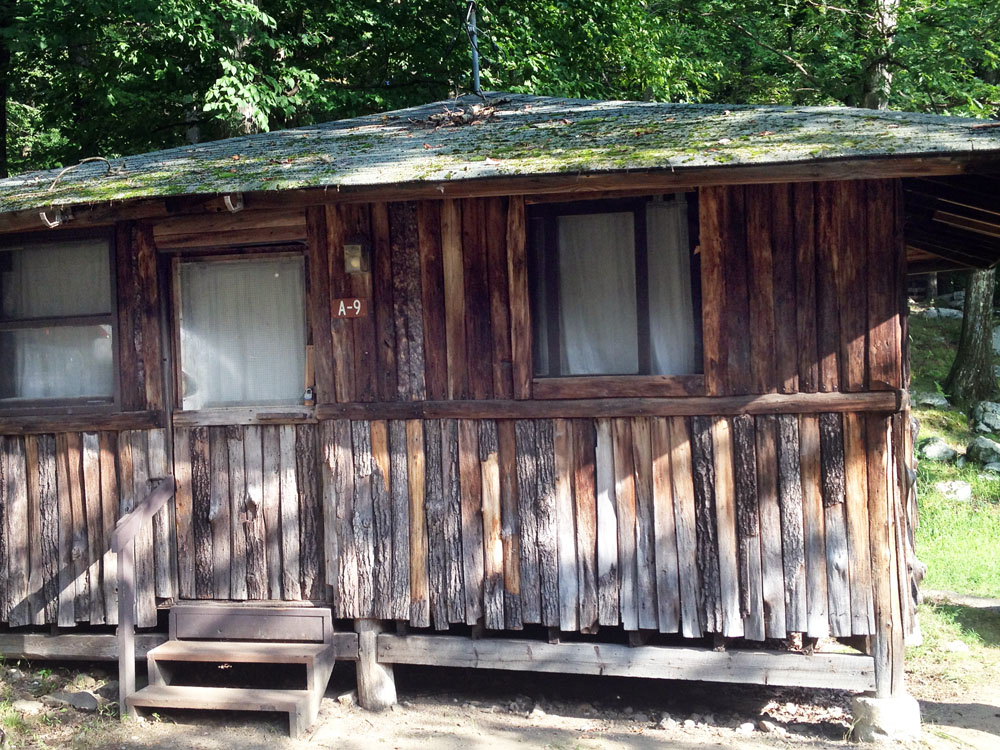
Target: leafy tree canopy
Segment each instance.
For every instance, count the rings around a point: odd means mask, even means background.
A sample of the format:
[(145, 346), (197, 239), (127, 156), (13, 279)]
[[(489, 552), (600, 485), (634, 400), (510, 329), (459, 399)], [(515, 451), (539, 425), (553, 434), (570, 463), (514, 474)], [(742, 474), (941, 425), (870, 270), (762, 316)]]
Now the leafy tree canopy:
[[(328, 120), (421, 103), (469, 90), (469, 43), (464, 30), (465, 0), (339, 0), (335, 3), (293, 0), (9, 0), (0, 7), (0, 84), (6, 125), (6, 165), (10, 172), (68, 164), (90, 155), (116, 156), (199, 140)], [(892, 108), (991, 117), (1000, 107), (1000, 4), (994, 0), (708, 0), (483, 0), (478, 10), (484, 88), (581, 97), (748, 103), (887, 105)]]

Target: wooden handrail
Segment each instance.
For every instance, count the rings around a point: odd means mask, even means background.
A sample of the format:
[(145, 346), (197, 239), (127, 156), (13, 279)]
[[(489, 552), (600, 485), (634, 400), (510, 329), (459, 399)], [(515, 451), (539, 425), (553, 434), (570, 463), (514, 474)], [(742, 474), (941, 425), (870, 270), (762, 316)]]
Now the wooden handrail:
[(166, 477), (159, 484), (136, 508), (118, 521), (112, 535), (111, 550), (117, 554), (118, 616), (119, 703), (122, 717), (129, 712), (125, 699), (135, 691), (135, 556), (134, 539), (142, 528), (166, 503), (174, 495), (175, 483), (174, 477)]

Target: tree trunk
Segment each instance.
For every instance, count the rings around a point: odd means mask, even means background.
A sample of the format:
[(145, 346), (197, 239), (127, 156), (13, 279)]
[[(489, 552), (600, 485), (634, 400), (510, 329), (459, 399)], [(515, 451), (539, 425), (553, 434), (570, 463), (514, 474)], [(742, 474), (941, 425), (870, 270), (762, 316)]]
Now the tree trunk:
[(969, 404), (990, 398), (996, 390), (997, 380), (993, 372), (992, 357), (992, 314), (995, 283), (995, 269), (970, 271), (964, 302), (964, 313), (959, 348), (954, 362), (944, 384), (944, 390), (951, 395), (954, 404)]
[(888, 108), (889, 97), (892, 83), (891, 50), (896, 31), (899, 0), (876, 0), (872, 19), (874, 26), (872, 30), (872, 38), (877, 40), (872, 60), (864, 73), (863, 86), (860, 107), (883, 110)]

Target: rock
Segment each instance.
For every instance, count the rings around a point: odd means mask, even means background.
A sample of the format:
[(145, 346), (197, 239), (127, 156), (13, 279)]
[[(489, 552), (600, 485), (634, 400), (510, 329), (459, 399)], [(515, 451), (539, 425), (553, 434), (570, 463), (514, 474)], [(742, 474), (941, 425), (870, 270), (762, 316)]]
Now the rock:
[(81, 690), (94, 690), (98, 685), (98, 681), (91, 675), (84, 673), (78, 673), (70, 683), (75, 687)]
[(634, 709), (630, 706), (626, 706), (623, 710), (624, 714), (629, 716), (633, 714), (634, 713)]
[(742, 735), (748, 735), (752, 734), (755, 730), (755, 726), (753, 722), (744, 722), (739, 725), (735, 731)]
[(649, 722), (649, 718), (647, 714), (641, 712), (637, 712), (631, 717), (634, 721), (645, 724)]
[(678, 723), (668, 715), (664, 715), (658, 722), (657, 727), (662, 730), (667, 730), (676, 728), (678, 725)]
[(717, 722), (713, 714), (707, 714), (703, 716), (702, 721), (703, 723), (713, 725)]
[(957, 468), (963, 468), (967, 463), (966, 455), (962, 454), (955, 460), (955, 464)]
[(340, 704), (344, 706), (352, 706), (357, 704), (357, 695), (356, 691), (349, 691), (338, 696), (336, 700)]
[(993, 327), (992, 338), (992, 349), (995, 354), (1000, 354), (1000, 326)]
[(787, 730), (784, 728), (768, 720), (762, 720), (757, 723), (760, 730), (766, 733), (781, 735), (787, 734)]
[(949, 462), (957, 457), (958, 452), (945, 443), (942, 439), (936, 437), (932, 437), (918, 443), (918, 453), (920, 457), (933, 461)]
[(535, 718), (535, 719), (544, 717), (548, 714), (536, 703), (526, 718)]
[(913, 399), (918, 405), (929, 406), (939, 408), (948, 408), (950, 405), (946, 397), (939, 393), (926, 392), (914, 394)]
[(95, 691), (99, 699), (110, 702), (117, 702), (119, 698), (119, 682), (116, 680), (110, 680)]
[(1000, 462), (991, 462), (983, 466), (983, 470), (986, 472), (996, 473), (1000, 473)]
[(980, 436), (969, 443), (966, 449), (966, 455), (968, 459), (984, 464), (1000, 461), (1000, 444), (986, 437)]
[(961, 309), (954, 309), (944, 307), (940, 308), (937, 308), (937, 317), (947, 319), (962, 319), (963, 314)]
[(853, 715), (852, 738), (861, 742), (918, 740), (920, 736), (920, 711), (918, 702), (910, 695), (904, 694), (887, 698), (877, 698), (868, 694), (853, 697), (851, 706)]
[(988, 401), (980, 401), (974, 408), (972, 414), (972, 419), (975, 431), (987, 433), (1000, 431), (1000, 403)]
[(98, 708), (99, 704), (98, 698), (92, 693), (85, 691), (76, 692), (62, 691), (57, 691), (53, 693), (42, 697), (42, 702), (50, 705), (59, 706), (70, 706), (79, 710), (89, 712), (96, 712)]
[(685, 719), (682, 726), (686, 729), (692, 729), (696, 727), (696, 722), (690, 719)]
[(931, 307), (924, 310), (919, 313), (924, 317), (934, 319), (938, 317), (938, 308)]
[(970, 647), (965, 643), (956, 639), (947, 643), (942, 647), (947, 651), (957, 653), (966, 653), (970, 651)]
[(966, 502), (970, 500), (972, 495), (972, 490), (971, 485), (967, 482), (959, 480), (937, 482), (933, 487), (946, 498), (952, 500), (962, 502)]
[(23, 715), (36, 715), (40, 713), (44, 710), (44, 705), (40, 701), (32, 700), (16, 700), (10, 705), (13, 709)]
[(577, 709), (580, 714), (587, 716), (592, 715), (596, 712), (594, 707), (592, 704), (584, 702), (578, 705)]
[(8, 679), (16, 681), (25, 678), (25, 673), (17, 668), (9, 668), (7, 671)]

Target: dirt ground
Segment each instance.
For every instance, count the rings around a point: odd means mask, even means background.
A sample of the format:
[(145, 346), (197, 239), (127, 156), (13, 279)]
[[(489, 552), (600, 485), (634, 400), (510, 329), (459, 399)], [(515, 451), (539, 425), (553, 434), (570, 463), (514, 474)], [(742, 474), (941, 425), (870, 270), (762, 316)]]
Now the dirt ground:
[[(396, 668), (400, 703), (392, 710), (376, 715), (353, 705), (353, 666), (342, 664), (336, 668), (316, 726), (295, 742), (287, 737), (287, 719), (281, 714), (162, 711), (136, 723), (83, 712), (70, 708), (46, 705), (43, 720), (16, 727), (5, 719), (10, 747), (81, 748), (240, 750), (411, 748), (418, 750), (462, 750), (532, 748), (555, 750), (644, 750), (648, 748), (828, 748), (848, 746), (850, 694), (832, 691), (462, 670), (418, 668)], [(968, 693), (935, 681), (910, 687), (921, 701), (925, 739), (909, 746), (937, 750), (1000, 748), (1000, 685), (993, 685)], [(42, 673), (43, 690), (69, 679), (70, 685), (108, 679), (101, 667), (43, 669), (7, 666), (8, 702), (26, 694)], [(24, 676), (12, 682), (11, 668)]]

